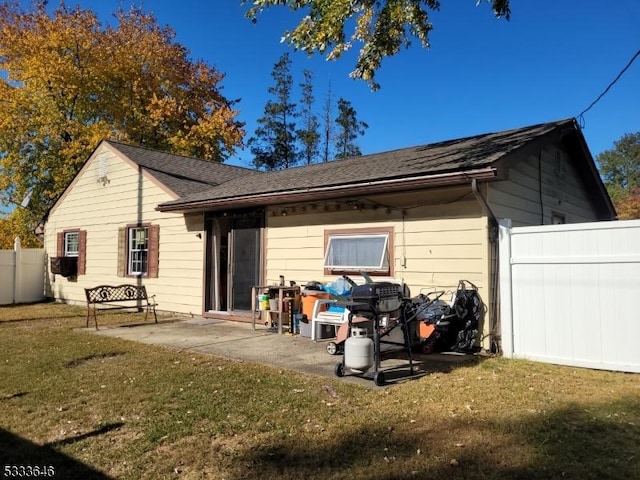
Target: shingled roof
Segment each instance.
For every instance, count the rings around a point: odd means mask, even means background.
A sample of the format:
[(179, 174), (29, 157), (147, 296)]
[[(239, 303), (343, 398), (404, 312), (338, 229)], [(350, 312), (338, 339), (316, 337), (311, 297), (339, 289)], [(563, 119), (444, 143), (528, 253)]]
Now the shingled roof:
[(104, 142), (121, 153), (136, 164), (140, 166), (167, 187), (181, 197), (185, 197), (222, 184), (239, 177), (245, 177), (249, 175), (260, 175), (260, 173), (250, 169), (213, 162), (191, 157), (183, 156), (109, 140)]
[(330, 195), (374, 193), (420, 187), (468, 183), (473, 178), (485, 181), (496, 177), (494, 164), (539, 138), (555, 131), (576, 130), (574, 119), (569, 119), (494, 133), (490, 133), (374, 154), (361, 156), (234, 179), (220, 185), (159, 205), (159, 211), (169, 211), (243, 207), (258, 204), (266, 205), (291, 200), (300, 201)]

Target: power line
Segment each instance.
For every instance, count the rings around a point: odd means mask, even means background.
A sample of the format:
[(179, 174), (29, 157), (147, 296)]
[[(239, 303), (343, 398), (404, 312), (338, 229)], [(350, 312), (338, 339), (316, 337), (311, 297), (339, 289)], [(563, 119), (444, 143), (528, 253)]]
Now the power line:
[(585, 109), (577, 116), (578, 121), (580, 128), (584, 128), (584, 122), (583, 115), (593, 107), (597, 103), (598, 103), (601, 99), (613, 86), (621, 77), (625, 72), (632, 64), (639, 55), (640, 57), (640, 50), (638, 50), (624, 68), (620, 71), (616, 77), (596, 99)]

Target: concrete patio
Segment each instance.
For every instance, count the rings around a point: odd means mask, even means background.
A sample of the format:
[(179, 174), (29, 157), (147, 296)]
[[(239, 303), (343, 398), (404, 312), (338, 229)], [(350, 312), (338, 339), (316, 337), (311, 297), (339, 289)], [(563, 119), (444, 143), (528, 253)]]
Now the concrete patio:
[[(185, 351), (190, 351), (219, 356), (240, 361), (268, 365), (278, 368), (287, 369), (313, 375), (335, 378), (335, 367), (342, 359), (342, 355), (329, 355), (326, 350), (327, 341), (312, 342), (307, 336), (279, 334), (264, 326), (256, 326), (255, 331), (251, 324), (224, 320), (197, 318), (184, 319), (162, 320), (157, 324), (132, 324), (108, 327), (102, 327), (97, 331), (90, 327), (86, 330), (96, 334), (108, 336)], [(382, 368), (388, 385), (412, 380), (431, 373), (447, 371), (464, 363), (476, 361), (477, 357), (472, 355), (450, 354), (414, 354), (414, 375), (410, 374), (407, 352), (395, 352), (383, 355)], [(370, 375), (361, 376), (346, 374), (341, 380), (358, 383), (370, 387), (376, 387)]]

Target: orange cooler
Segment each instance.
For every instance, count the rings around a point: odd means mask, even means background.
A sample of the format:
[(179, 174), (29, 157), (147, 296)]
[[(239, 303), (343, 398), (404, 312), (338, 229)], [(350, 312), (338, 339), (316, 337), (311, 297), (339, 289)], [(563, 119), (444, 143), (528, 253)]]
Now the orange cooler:
[[(329, 293), (323, 291), (317, 290), (302, 290), (302, 313), (306, 316), (308, 320), (311, 320), (312, 318), (313, 311), (316, 300), (323, 299), (329, 299), (330, 297)], [(327, 309), (328, 305), (323, 310)]]

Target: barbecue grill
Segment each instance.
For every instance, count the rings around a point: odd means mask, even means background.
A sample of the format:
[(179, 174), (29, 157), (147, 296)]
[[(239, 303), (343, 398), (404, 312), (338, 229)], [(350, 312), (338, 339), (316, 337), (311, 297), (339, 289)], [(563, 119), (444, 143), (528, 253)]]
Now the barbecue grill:
[(366, 304), (377, 314), (391, 313), (397, 311), (402, 305), (402, 289), (401, 285), (396, 284), (389, 282), (376, 282), (353, 287), (351, 294), (351, 302), (358, 304)]
[[(351, 300), (347, 305), (349, 311), (348, 324), (349, 335), (352, 330), (352, 322), (355, 317), (364, 317), (371, 321), (373, 342), (373, 379), (376, 385), (380, 386), (385, 384), (384, 372), (380, 369), (381, 361), (381, 344), (400, 347), (408, 352), (411, 376), (414, 374), (412, 355), (411, 350), (413, 337), (410, 331), (409, 322), (405, 314), (403, 291), (402, 286), (389, 282), (374, 282), (352, 287)], [(347, 370), (354, 374), (364, 375), (369, 368), (364, 371), (348, 364), (354, 356), (347, 350), (351, 347), (350, 342), (345, 342), (342, 362), (335, 365), (335, 374), (340, 377), (344, 376)], [(403, 337), (403, 342), (392, 341), (388, 339), (389, 334), (398, 327), (402, 329)]]

